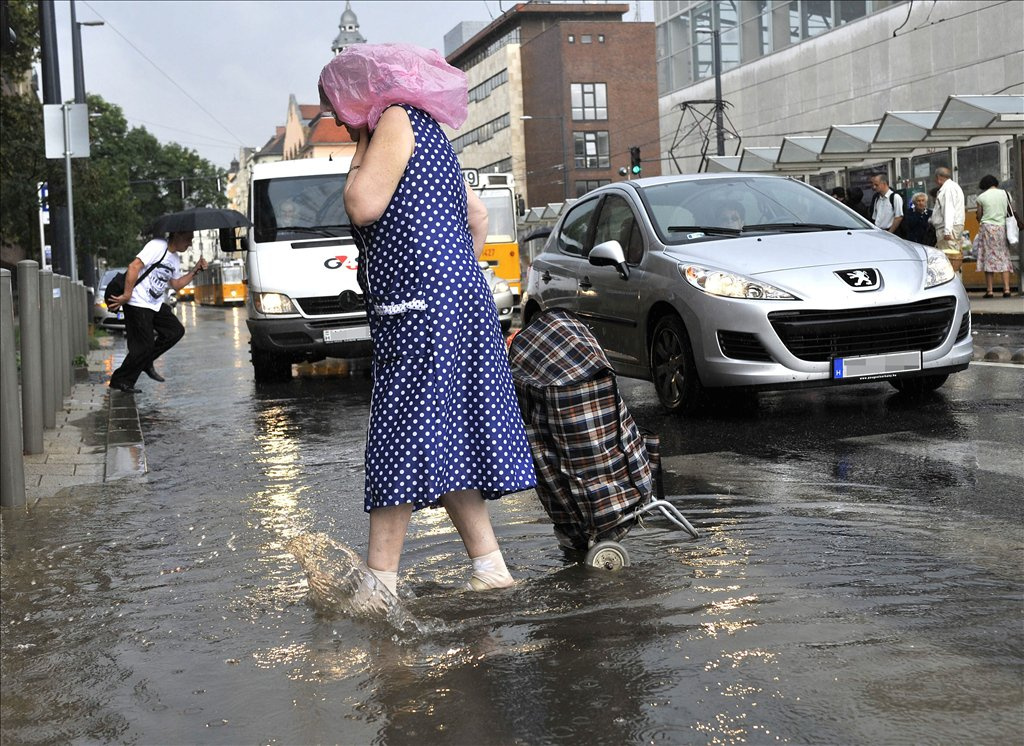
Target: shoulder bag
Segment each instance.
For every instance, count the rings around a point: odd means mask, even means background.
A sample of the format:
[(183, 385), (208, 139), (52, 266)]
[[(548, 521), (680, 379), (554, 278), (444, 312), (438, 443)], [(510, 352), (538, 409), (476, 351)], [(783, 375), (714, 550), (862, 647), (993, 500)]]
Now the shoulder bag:
[(1007, 204), (1008, 214), (1005, 220), (1005, 227), (1007, 242), (1011, 247), (1019, 244), (1020, 230), (1023, 227), (1021, 218), (1014, 213), (1009, 194), (1004, 192), (1007, 198)]
[[(111, 298), (124, 294), (126, 277), (126, 272), (120, 272), (111, 279), (104, 291), (104, 302), (109, 305)], [(140, 284), (156, 267), (160, 265), (167, 253), (167, 248), (157, 262), (147, 268), (136, 280), (136, 285)]]

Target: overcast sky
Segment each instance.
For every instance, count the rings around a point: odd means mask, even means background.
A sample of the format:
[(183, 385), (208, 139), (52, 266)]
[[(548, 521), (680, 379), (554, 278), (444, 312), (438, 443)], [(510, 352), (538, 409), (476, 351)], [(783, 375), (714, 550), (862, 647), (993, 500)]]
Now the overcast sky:
[[(225, 169), (243, 146), (261, 147), (285, 120), (289, 97), (293, 93), (300, 103), (318, 103), (316, 85), (320, 70), (331, 58), (330, 46), (337, 34), (345, 2), (336, 0), (76, 0), (78, 22), (103, 21), (105, 26), (81, 28), (85, 89), (121, 107), (130, 125), (144, 127), (162, 142), (178, 142)], [(461, 21), (491, 21), (514, 4), (509, 0), (413, 0), (351, 0), (363, 36), (369, 43), (406, 42), (443, 51), (444, 35)], [(69, 1), (55, 0), (61, 70), (60, 81), (64, 100), (74, 96)], [(641, 1), (639, 20), (653, 22), (652, 3)], [(638, 20), (634, 3), (625, 20)]]

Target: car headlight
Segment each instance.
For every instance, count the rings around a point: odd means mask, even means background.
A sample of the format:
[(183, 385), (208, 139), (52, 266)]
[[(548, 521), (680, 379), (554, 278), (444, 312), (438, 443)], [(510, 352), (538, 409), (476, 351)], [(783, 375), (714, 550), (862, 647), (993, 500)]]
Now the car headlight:
[(691, 285), (700, 290), (718, 296), (747, 299), (786, 300), (798, 300), (795, 296), (774, 286), (737, 274), (717, 270), (713, 270), (694, 265), (678, 265), (679, 272)]
[(945, 253), (938, 249), (926, 247), (927, 264), (926, 271), (926, 279), (925, 288), (932, 287), (943, 284), (950, 281), (955, 277), (955, 273), (951, 264)]
[(297, 313), (297, 310), (289, 297), (285, 295), (277, 293), (253, 293), (253, 299), (254, 307), (259, 312), (265, 314), (292, 314)]
[(504, 281), (498, 281), (494, 286), (492, 292), (495, 294), (510, 292), (510, 287), (508, 283)]

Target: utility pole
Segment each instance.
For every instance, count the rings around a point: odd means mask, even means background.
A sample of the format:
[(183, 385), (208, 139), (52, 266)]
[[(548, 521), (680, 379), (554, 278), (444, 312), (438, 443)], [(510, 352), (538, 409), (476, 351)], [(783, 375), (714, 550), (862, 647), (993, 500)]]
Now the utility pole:
[(718, 156), (724, 156), (724, 125), (723, 121), (724, 111), (724, 105), (722, 95), (722, 86), (721, 75), (722, 71), (721, 48), (720, 29), (716, 28), (713, 32), (714, 66), (715, 83), (716, 135), (716, 147)]

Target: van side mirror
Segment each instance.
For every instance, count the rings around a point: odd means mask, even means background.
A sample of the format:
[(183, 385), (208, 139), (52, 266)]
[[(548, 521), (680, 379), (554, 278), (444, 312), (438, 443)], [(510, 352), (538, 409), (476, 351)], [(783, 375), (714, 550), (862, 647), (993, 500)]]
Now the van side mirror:
[(250, 245), (249, 240), (247, 236), (244, 236), (239, 239), (239, 250), (245, 252), (250, 251)]
[(593, 247), (588, 257), (589, 263), (595, 266), (615, 266), (620, 276), (625, 280), (629, 278), (629, 268), (626, 262), (623, 250), (620, 244), (617, 240), (608, 240)]
[(221, 252), (233, 252), (238, 251), (237, 239), (234, 228), (221, 228), (219, 231), (219, 244)]

